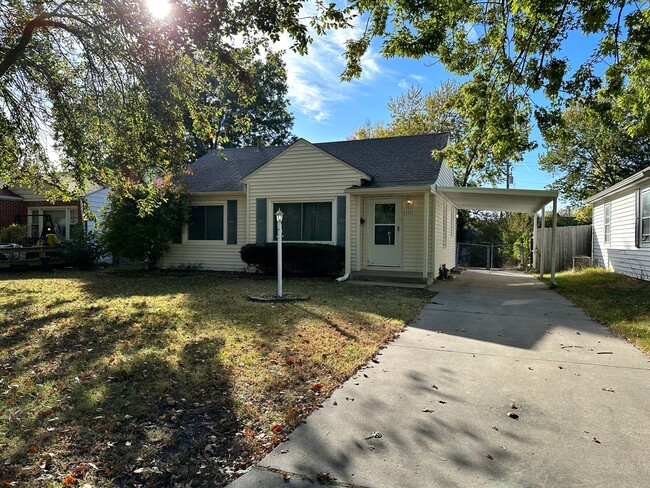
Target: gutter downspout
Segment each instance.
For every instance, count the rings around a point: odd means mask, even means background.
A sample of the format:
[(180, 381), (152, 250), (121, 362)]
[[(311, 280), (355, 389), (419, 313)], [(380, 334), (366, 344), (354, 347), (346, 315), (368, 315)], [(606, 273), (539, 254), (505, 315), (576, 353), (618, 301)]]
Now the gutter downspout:
[(351, 227), (351, 195), (348, 193), (346, 193), (346, 218), (345, 229), (346, 233), (345, 238), (345, 274), (335, 280), (340, 283), (348, 280), (350, 276), (351, 270), (351, 237), (350, 233)]

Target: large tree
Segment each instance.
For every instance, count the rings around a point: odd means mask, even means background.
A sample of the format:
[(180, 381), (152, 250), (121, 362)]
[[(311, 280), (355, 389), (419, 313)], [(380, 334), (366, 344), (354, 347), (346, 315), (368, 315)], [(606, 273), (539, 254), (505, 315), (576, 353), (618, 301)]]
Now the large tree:
[[(505, 119), (498, 122), (492, 119), (491, 136), (485, 132), (488, 128), (487, 119), (478, 126), (471, 124), (472, 111), (476, 110), (473, 91), (475, 85), (469, 84), (462, 86), (452, 81), (447, 81), (429, 93), (423, 93), (421, 88), (412, 87), (396, 98), (391, 97), (387, 104), (391, 118), (390, 122), (373, 124), (368, 122), (354, 131), (352, 138), (364, 138), (422, 134), (432, 132), (450, 132), (450, 144), (443, 150), (433, 155), (442, 158), (454, 169), (458, 184), (464, 186), (480, 183), (495, 184), (503, 180), (506, 174), (505, 167), (509, 160), (520, 159), (523, 152), (535, 146), (527, 140), (529, 128), (529, 118), (525, 112), (516, 106), (511, 106), (514, 112), (498, 114)], [(490, 106), (491, 93), (485, 93), (480, 106)]]
[[(319, 28), (345, 24), (344, 14), (329, 5), (318, 5), (316, 17), (301, 17), (300, 12), (301, 1), (245, 0), (236, 3), (213, 0), (177, 0), (171, 3), (168, 15), (163, 19), (154, 18), (141, 0), (9, 0), (0, 4), (0, 179), (6, 184), (26, 183), (35, 186), (47, 174), (54, 183), (58, 174), (65, 173), (74, 176), (79, 193), (88, 181), (125, 189), (126, 194), (139, 185), (152, 184), (146, 195), (154, 195), (157, 187), (152, 182), (169, 181), (185, 168), (193, 156), (189, 143), (192, 132), (203, 139), (215, 138), (212, 122), (223, 113), (223, 107), (204, 103), (201, 93), (210, 93), (208, 75), (216, 71), (236, 85), (247, 87), (250, 81), (234, 46), (247, 48), (257, 55), (286, 31), (294, 40), (293, 48), (304, 53), (309, 42), (307, 25), (316, 23)], [(69, 189), (68, 181), (54, 188), (63, 194)]]
[(259, 145), (283, 145), (292, 142), (296, 137), (291, 133), (294, 117), (289, 110), (288, 90), (285, 64), (280, 53), (269, 52), (264, 58), (256, 57), (251, 50), (240, 50), (239, 55), (242, 59), (241, 65), (246, 68), (248, 82), (244, 85), (232, 82), (228, 73), (221, 75), (215, 71), (208, 78), (210, 92), (202, 94), (204, 103), (216, 109), (215, 116), (210, 122), (210, 139), (198, 141), (197, 151), (202, 152), (218, 147), (239, 147)]
[[(352, 4), (361, 13), (368, 16), (368, 26), (360, 37), (348, 43), (348, 66), (343, 76), (348, 79), (361, 73), (361, 58), (374, 38), (380, 41), (382, 53), (387, 57), (404, 56), (415, 58), (433, 56), (449, 71), (457, 75), (471, 77), (461, 90), (465, 93), (463, 114), (468, 118), (469, 134), (481, 134), (496, 159), (515, 155), (529, 135), (515, 129), (517, 121), (534, 109), (539, 121), (550, 124), (560, 119), (565, 102), (581, 101), (604, 113), (610, 108), (597, 102), (600, 96), (606, 96), (626, 105), (631, 116), (625, 120), (624, 131), (632, 135), (650, 132), (650, 47), (650, 8), (647, 2), (633, 2), (626, 0), (538, 0), (489, 2), (472, 0), (430, 1), (358, 0)], [(567, 43), (575, 43), (577, 37), (591, 40), (593, 51), (583, 51), (586, 61), (571, 65), (563, 49)], [(554, 102), (551, 106), (535, 107), (531, 94), (541, 91)]]
[(629, 108), (614, 101), (600, 99), (600, 103), (607, 106), (604, 110), (597, 110), (593, 104), (573, 103), (568, 106), (557, 120), (541, 126), (547, 149), (540, 157), (540, 167), (557, 177), (551, 186), (561, 192), (569, 200), (576, 203), (612, 185), (650, 165), (650, 134), (643, 131), (629, 133), (625, 120), (634, 116), (629, 113)]

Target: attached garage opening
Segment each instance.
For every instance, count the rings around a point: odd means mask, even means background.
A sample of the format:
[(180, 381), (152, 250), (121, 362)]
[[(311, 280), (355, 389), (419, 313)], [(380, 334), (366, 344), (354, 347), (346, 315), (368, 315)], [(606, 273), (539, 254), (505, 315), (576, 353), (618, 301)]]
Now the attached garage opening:
[[(543, 277), (544, 264), (546, 259), (550, 259), (551, 286), (555, 287), (557, 216), (558, 191), (489, 188), (451, 187), (435, 186), (435, 192), (442, 195), (452, 202), (456, 208), (464, 210), (487, 211), (499, 211), (515, 213), (526, 213), (534, 216), (534, 241), (537, 249), (539, 241), (537, 233), (541, 232), (541, 239), (544, 240), (545, 226), (545, 211), (547, 205), (552, 204), (551, 249), (550, 256), (545, 256), (544, 248), (538, 249), (533, 253), (533, 267), (540, 269), (540, 278)], [(541, 218), (541, 226), (538, 232), (537, 226), (538, 218)]]

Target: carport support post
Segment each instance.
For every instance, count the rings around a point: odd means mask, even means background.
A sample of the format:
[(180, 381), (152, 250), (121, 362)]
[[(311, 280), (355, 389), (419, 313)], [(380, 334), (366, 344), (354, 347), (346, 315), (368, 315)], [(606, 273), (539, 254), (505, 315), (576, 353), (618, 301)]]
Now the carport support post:
[(550, 268), (551, 276), (551, 288), (555, 288), (557, 285), (555, 281), (556, 261), (556, 239), (557, 217), (557, 198), (554, 198), (553, 201), (552, 229), (551, 244), (551, 270)]
[(546, 204), (542, 208), (542, 219), (540, 233), (542, 234), (539, 241), (539, 245), (537, 247), (539, 250), (539, 278), (540, 280), (544, 279), (544, 267), (546, 263), (544, 262), (546, 245)]
[(538, 242), (538, 213), (535, 211), (533, 219), (533, 249), (531, 250), (533, 257), (533, 261), (532, 263), (533, 269), (537, 269), (538, 261), (538, 247), (539, 249)]

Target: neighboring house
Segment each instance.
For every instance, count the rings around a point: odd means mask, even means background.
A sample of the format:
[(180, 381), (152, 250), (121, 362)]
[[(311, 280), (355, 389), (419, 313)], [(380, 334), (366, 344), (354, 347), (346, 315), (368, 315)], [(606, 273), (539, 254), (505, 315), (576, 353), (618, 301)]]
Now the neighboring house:
[(72, 227), (80, 221), (81, 215), (81, 208), (79, 200), (65, 202), (63, 201), (50, 202), (42, 195), (37, 194), (25, 187), (0, 188), (0, 229), (15, 223), (26, 225), (28, 230), (28, 237), (38, 239), (43, 231), (45, 223), (51, 220), (56, 234), (63, 239), (70, 239)]
[(91, 189), (86, 195), (85, 199), (88, 205), (88, 209), (94, 217), (93, 221), (88, 219), (85, 223), (87, 232), (93, 230), (95, 226), (102, 221), (102, 215), (108, 200), (109, 189), (103, 188), (99, 188), (94, 190)]
[[(0, 229), (15, 223), (27, 226), (29, 237), (35, 240), (40, 237), (47, 222), (51, 221), (55, 232), (61, 239), (69, 239), (74, 225), (82, 221), (82, 209), (80, 200), (49, 202), (44, 195), (40, 195), (25, 187), (5, 187), (0, 189)], [(94, 187), (87, 193), (85, 199), (94, 215), (99, 219), (101, 214), (100, 210), (106, 203), (108, 190)], [(95, 221), (86, 221), (87, 230), (91, 230), (95, 224)]]
[(593, 260), (596, 265), (630, 276), (650, 281), (650, 167), (649, 167), (589, 198), (585, 202), (593, 205)]
[(311, 144), (302, 138), (290, 146), (237, 148), (212, 151), (195, 162), (184, 180), (193, 197), (191, 220), (163, 258), (163, 267), (200, 262), (205, 269), (242, 271), (246, 269), (239, 252), (243, 244), (275, 241), (275, 212), (280, 208), (284, 214), (283, 242), (316, 242), (345, 246), (346, 270), (353, 274), (369, 270), (414, 277), (423, 282), (432, 282), (443, 262), (449, 269), (455, 265), (456, 233), (456, 209), (449, 199), (435, 191), (436, 185), (447, 187), (454, 186), (453, 172), (447, 166), (432, 158), (432, 151), (447, 146), (449, 137), (447, 133)]

